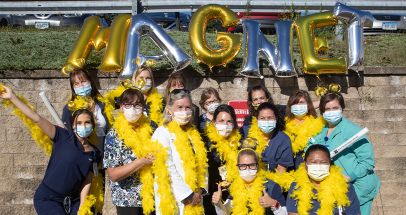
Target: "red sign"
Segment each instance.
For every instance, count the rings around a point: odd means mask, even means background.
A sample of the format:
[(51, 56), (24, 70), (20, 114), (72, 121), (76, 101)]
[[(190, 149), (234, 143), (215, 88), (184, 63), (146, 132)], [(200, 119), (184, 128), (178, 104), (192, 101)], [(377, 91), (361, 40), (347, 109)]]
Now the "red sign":
[(242, 127), (244, 120), (247, 115), (249, 115), (249, 110), (247, 102), (247, 100), (232, 100), (228, 102), (228, 105), (232, 106), (235, 110), (236, 115), (237, 119), (237, 123), (239, 127)]

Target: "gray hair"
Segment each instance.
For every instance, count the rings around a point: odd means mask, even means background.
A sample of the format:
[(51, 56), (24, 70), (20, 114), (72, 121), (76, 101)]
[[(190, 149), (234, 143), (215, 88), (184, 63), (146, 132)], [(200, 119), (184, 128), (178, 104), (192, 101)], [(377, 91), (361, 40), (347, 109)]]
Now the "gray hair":
[(182, 90), (174, 94), (173, 92), (169, 93), (168, 99), (165, 107), (164, 114), (164, 125), (167, 125), (171, 120), (172, 122), (172, 118), (169, 112), (169, 110), (168, 108), (172, 107), (175, 102), (179, 100), (184, 98), (188, 98), (191, 102), (192, 101), (190, 93), (189, 94), (186, 90)]

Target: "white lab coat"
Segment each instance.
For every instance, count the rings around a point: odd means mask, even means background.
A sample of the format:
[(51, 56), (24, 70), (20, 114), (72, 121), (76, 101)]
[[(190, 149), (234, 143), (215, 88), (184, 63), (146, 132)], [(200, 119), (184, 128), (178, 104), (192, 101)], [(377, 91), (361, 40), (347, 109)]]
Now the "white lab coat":
[[(152, 136), (152, 140), (157, 141), (167, 149), (167, 157), (168, 159), (166, 163), (167, 164), (170, 177), (172, 190), (178, 207), (179, 215), (183, 214), (184, 206), (181, 201), (185, 199), (194, 192), (191, 189), (187, 184), (185, 180), (185, 174), (182, 161), (174, 143), (175, 138), (176, 138), (175, 134), (169, 132), (167, 128), (163, 126), (159, 126), (156, 130)], [(159, 195), (157, 191), (157, 185), (155, 182), (154, 186), (155, 196), (155, 206), (157, 215), (162, 214), (159, 207), (160, 199)]]

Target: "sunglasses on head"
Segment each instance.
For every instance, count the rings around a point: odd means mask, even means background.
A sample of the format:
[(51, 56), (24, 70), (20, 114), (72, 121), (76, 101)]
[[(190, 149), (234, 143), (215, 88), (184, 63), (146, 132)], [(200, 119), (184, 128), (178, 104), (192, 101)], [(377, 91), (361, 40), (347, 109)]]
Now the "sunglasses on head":
[(170, 94), (175, 95), (181, 93), (191, 94), (190, 93), (190, 91), (185, 89), (175, 89), (171, 91)]

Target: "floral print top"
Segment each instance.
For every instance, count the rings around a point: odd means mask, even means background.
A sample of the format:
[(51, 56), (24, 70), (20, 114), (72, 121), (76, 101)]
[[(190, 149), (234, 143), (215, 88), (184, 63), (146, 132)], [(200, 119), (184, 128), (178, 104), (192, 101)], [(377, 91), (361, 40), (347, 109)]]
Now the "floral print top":
[[(138, 173), (136, 173), (131, 176), (117, 182), (113, 182), (110, 180), (111, 191), (112, 195), (112, 201), (115, 206), (126, 207), (141, 207), (141, 197), (140, 195), (141, 185)], [(137, 158), (130, 148), (125, 145), (122, 140), (118, 138), (117, 132), (112, 128), (108, 133), (105, 140), (105, 146), (103, 164), (103, 168), (109, 168), (121, 166), (129, 163)]]

